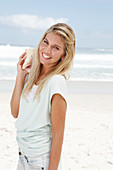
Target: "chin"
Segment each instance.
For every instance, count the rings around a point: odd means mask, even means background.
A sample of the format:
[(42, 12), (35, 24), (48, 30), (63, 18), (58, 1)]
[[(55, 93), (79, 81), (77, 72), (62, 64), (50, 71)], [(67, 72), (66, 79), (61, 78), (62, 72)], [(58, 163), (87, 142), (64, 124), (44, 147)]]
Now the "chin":
[(41, 61), (39, 62), (43, 65), (47, 65), (45, 62)]
[(44, 64), (44, 61), (40, 59), (40, 63), (43, 64)]

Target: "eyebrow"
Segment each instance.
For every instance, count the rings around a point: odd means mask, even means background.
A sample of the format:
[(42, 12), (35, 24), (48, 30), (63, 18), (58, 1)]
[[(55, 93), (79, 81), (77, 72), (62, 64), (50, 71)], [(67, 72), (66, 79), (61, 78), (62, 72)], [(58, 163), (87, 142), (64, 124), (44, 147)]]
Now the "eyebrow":
[[(62, 48), (58, 45), (56, 44), (52, 44), (59, 47), (60, 48)], [(49, 42), (47, 38), (43, 38), (45, 39)]]

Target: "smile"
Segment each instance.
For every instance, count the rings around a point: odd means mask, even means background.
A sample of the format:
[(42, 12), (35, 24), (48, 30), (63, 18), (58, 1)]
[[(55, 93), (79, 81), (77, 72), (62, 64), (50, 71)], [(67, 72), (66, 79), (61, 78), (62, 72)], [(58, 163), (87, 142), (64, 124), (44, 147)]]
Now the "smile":
[(46, 59), (50, 59), (51, 57), (48, 56), (43, 53), (42, 52), (42, 56)]

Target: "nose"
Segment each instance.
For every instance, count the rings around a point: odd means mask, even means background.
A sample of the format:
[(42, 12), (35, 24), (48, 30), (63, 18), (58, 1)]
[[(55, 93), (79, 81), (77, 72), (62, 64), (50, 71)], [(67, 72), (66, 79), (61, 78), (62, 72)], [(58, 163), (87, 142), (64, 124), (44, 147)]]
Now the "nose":
[(45, 50), (45, 51), (47, 54), (51, 54), (51, 46), (48, 45)]

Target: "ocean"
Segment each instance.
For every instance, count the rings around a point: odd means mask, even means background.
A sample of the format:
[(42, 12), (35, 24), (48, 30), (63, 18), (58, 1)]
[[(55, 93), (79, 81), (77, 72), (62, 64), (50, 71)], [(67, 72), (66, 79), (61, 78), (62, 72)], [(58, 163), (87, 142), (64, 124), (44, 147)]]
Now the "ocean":
[[(76, 53), (74, 57), (74, 63), (73, 68), (70, 75), (72, 80), (99, 80), (112, 81), (113, 79), (113, 49), (101, 49), (81, 48), (77, 48), (76, 51)], [(0, 45), (0, 79), (7, 79), (5, 80), (11, 79), (15, 80), (17, 72), (17, 64), (19, 57), (25, 50), (26, 49), (33, 48), (31, 47), (25, 47), (6, 45)]]

